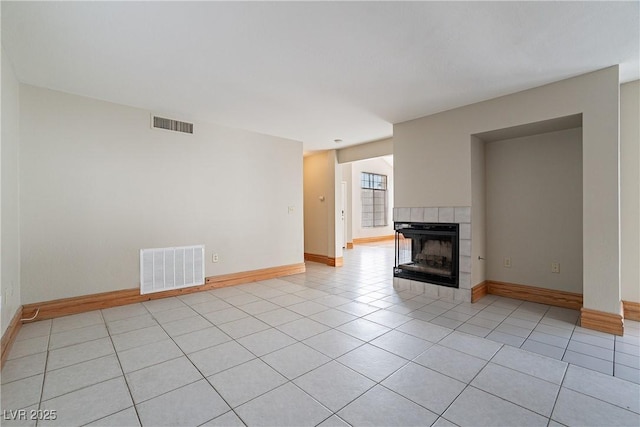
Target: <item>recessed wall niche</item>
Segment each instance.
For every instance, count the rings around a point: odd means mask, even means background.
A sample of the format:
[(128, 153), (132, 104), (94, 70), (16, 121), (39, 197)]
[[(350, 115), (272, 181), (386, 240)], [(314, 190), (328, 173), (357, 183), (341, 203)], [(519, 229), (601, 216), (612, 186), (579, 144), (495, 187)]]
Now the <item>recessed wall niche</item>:
[[(577, 293), (582, 293), (583, 273), (582, 127), (582, 114), (568, 116), (474, 135), (473, 143), (481, 145), (484, 158), (485, 250), (486, 276), (488, 280), (532, 286)], [(552, 264), (559, 264), (559, 272), (552, 270)]]

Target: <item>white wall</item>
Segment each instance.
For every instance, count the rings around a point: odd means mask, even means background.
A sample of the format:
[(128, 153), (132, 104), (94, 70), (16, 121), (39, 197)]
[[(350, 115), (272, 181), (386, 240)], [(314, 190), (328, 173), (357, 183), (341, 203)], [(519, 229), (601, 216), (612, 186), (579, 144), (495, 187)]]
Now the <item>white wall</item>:
[(353, 243), (353, 203), (351, 202), (353, 199), (353, 176), (352, 171), (353, 163), (345, 163), (341, 165), (342, 173), (342, 179), (346, 184), (346, 200), (345, 213), (346, 235), (346, 243)]
[(1, 315), (2, 335), (6, 330), (10, 321), (17, 311), (21, 304), (20, 248), (19, 171), (19, 84), (15, 76), (10, 60), (2, 48), (1, 67), (1, 122), (0, 179), (1, 183), (0, 236), (1, 245), (0, 250), (0, 285), (2, 296)]
[(329, 201), (328, 210), (334, 214), (329, 216), (329, 257), (338, 259), (343, 257), (343, 235), (341, 206), (342, 190), (342, 170), (337, 161), (337, 150), (330, 150), (328, 154), (328, 165), (333, 191), (328, 200)]
[[(28, 303), (135, 287), (139, 286), (139, 249), (146, 248), (206, 244), (206, 275), (210, 276), (299, 263), (303, 260), (302, 186), (302, 143), (198, 122), (192, 136), (150, 129), (150, 117), (147, 111), (29, 86), (21, 85), (21, 162), (22, 284), (23, 302)], [(219, 263), (211, 263), (212, 253), (219, 253)]]
[[(486, 199), (487, 279), (578, 293), (582, 293), (582, 129), (567, 130), (486, 143)], [(560, 262), (560, 274), (551, 272), (551, 262)], [(505, 257), (511, 258), (511, 267), (506, 269), (502, 263)]]
[(640, 302), (640, 118), (640, 79), (632, 82), (621, 85), (620, 102), (621, 115), (620, 120), (621, 130), (620, 134), (621, 204), (621, 289), (623, 301)]
[[(431, 207), (472, 206), (471, 135), (504, 128), (583, 113), (583, 216), (584, 308), (612, 313), (620, 313), (619, 163), (619, 71), (617, 65), (602, 70), (510, 95), (394, 125), (395, 207)], [(481, 233), (484, 225), (472, 219), (472, 234)], [(472, 252), (473, 262), (477, 262), (478, 252)]]
[[(472, 252), (475, 256), (472, 260), (471, 264), (472, 268), (471, 275), (471, 287), (483, 282), (487, 279), (486, 271), (487, 269), (487, 256), (486, 227), (483, 226), (472, 228), (473, 224), (486, 224), (486, 157), (485, 142), (475, 136), (471, 136), (471, 168), (472, 190), (471, 219), (472, 226), (461, 224), (460, 234), (460, 238), (471, 238)], [(473, 234), (471, 237), (471, 229), (473, 228)]]
[[(352, 167), (351, 191), (352, 197), (351, 201), (352, 213), (352, 235), (354, 239), (372, 237), (394, 235), (393, 220), (393, 208), (394, 204), (393, 181), (393, 167), (386, 161), (381, 158), (370, 159), (358, 161), (351, 163)], [(388, 209), (387, 213), (388, 223), (387, 227), (362, 227), (362, 206), (361, 183), (361, 172), (366, 172), (386, 175), (388, 180), (387, 185)]]

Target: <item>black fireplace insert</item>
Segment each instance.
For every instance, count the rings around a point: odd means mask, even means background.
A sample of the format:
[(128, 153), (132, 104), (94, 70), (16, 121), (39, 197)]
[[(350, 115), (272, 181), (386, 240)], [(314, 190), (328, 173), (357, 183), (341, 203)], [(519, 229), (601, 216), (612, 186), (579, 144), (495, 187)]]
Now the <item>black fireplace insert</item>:
[(459, 270), (458, 266), (459, 254), (459, 224), (451, 223), (435, 223), (395, 222), (394, 226), (395, 230), (395, 256), (394, 277), (398, 277), (413, 280), (451, 287), (459, 288)]

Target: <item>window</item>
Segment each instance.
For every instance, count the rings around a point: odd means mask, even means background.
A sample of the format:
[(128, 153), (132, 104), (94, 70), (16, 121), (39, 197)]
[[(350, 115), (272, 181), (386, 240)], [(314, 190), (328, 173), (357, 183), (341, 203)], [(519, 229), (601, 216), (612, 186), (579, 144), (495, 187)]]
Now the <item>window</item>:
[(380, 227), (388, 225), (387, 218), (387, 176), (372, 173), (362, 172), (361, 177), (362, 216), (362, 227)]

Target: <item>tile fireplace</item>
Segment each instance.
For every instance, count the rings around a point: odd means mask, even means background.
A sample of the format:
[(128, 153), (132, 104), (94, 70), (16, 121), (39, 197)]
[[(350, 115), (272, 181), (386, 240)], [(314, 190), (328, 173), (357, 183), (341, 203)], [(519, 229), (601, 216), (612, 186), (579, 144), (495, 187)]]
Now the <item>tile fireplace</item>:
[(394, 276), (418, 281), (457, 288), (459, 287), (458, 249), (459, 245), (459, 224), (453, 223), (395, 222), (395, 257)]
[(394, 224), (396, 228), (396, 262), (394, 268), (394, 288), (400, 291), (406, 290), (432, 297), (447, 298), (463, 301), (471, 301), (471, 276), (472, 270), (471, 245), (472, 241), (471, 230), (471, 207), (394, 207), (393, 212)]

